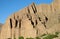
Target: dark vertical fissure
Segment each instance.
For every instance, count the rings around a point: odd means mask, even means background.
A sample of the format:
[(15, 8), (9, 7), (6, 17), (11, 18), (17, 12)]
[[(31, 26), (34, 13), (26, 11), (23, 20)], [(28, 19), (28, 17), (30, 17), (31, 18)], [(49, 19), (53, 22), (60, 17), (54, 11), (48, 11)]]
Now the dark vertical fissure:
[(46, 21), (45, 23), (44, 21), (44, 23), (45, 29), (46, 27), (46, 23), (48, 21), (48, 19), (45, 15), (45, 19)]
[(30, 13), (29, 7), (28, 9), (27, 7), (28, 13)]
[(36, 14), (37, 10), (35, 4), (34, 3), (35, 12)]
[(16, 21), (15, 19), (15, 29), (17, 27), (18, 23), (17, 19)]
[(10, 27), (12, 30), (12, 19), (10, 17)]
[[(46, 29), (46, 23), (48, 20), (48, 19), (44, 14), (45, 18), (45, 21), (41, 22), (44, 26)], [(39, 21), (42, 21), (40, 17), (38, 17)]]
[(33, 28), (35, 28), (34, 23), (31, 19), (31, 23), (33, 26)]
[(12, 37), (12, 26), (13, 28), (12, 23), (12, 19), (10, 17), (10, 22), (11, 34), (11, 39)]
[(46, 28), (45, 22), (41, 22), (44, 26)]
[(27, 18), (30, 20), (32, 20), (32, 16), (29, 14), (27, 14)]
[(45, 17), (46, 22), (49, 20), (47, 19), (49, 18)]
[(37, 11), (37, 8), (36, 10), (35, 4), (30, 6), (32, 7), (34, 13), (38, 12)]
[(39, 21), (41, 21), (41, 19), (42, 18), (38, 17)]
[(19, 28), (21, 28), (21, 20), (19, 20)]
[(35, 21), (37, 26), (38, 23), (37, 20)]
[(29, 18), (29, 15), (27, 13), (27, 18)]
[(35, 27), (36, 24), (37, 26), (37, 20), (35, 20), (35, 26), (34, 23), (32, 20), (32, 16), (29, 14), (26, 15), (28, 19), (28, 21), (29, 19), (34, 29)]

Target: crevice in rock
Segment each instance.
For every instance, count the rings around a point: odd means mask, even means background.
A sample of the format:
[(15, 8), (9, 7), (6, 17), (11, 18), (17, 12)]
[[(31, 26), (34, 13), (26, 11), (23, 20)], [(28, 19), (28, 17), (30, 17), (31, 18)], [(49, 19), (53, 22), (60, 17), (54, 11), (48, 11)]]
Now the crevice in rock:
[(41, 21), (41, 19), (42, 18), (38, 17), (39, 21)]
[(29, 18), (29, 15), (27, 13), (27, 18)]
[(27, 17), (30, 21), (33, 27), (34, 28), (35, 28), (34, 23), (32, 20), (32, 16), (29, 16), (27, 13)]
[(19, 28), (21, 28), (21, 18), (19, 21)]
[(17, 27), (18, 23), (17, 19), (16, 21), (15, 19), (15, 29)]
[(10, 17), (10, 27), (12, 30), (12, 19)]
[(38, 24), (37, 20), (35, 20), (36, 26)]
[(45, 22), (41, 22), (44, 26), (46, 28)]
[(33, 28), (35, 28), (34, 23), (31, 19), (31, 23), (33, 26)]
[(31, 5), (33, 12), (36, 13), (37, 11), (35, 4), (33, 2), (33, 5)]
[(27, 18), (30, 20), (32, 20), (32, 16), (29, 14), (27, 14)]
[(27, 7), (28, 13), (30, 13), (29, 7)]
[(47, 23), (48, 19), (45, 15), (45, 19)]

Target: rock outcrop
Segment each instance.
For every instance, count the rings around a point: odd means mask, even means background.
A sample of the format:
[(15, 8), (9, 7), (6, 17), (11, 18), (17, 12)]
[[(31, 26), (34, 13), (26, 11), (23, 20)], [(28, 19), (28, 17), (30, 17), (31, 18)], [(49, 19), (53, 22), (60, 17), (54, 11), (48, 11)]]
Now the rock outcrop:
[(47, 4), (36, 5), (33, 3), (27, 7), (13, 14), (7, 18), (6, 22), (3, 26), (1, 32), (1, 39), (8, 39), (9, 38), (14, 39), (14, 38), (18, 39), (19, 36), (23, 36), (25, 38), (29, 37), (33, 37), (33, 38), (37, 36), (39, 36), (45, 33), (45, 34), (57, 32), (60, 32), (60, 27), (59, 29), (60, 25), (60, 0), (54, 0), (54, 2), (49, 5)]

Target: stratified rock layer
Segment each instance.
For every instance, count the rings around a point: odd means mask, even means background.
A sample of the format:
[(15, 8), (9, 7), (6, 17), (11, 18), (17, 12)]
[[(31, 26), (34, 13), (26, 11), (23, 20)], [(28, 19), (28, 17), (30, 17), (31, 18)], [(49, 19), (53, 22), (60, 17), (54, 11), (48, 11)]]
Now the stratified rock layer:
[(27, 7), (13, 14), (7, 18), (6, 22), (3, 26), (1, 32), (1, 39), (8, 39), (9, 38), (14, 39), (14, 38), (18, 39), (19, 36), (23, 36), (24, 38), (33, 37), (33, 38), (37, 36), (39, 36), (45, 33), (45, 34), (57, 32), (60, 32), (60, 0), (54, 0), (54, 2), (49, 5), (47, 4), (36, 5), (33, 3)]

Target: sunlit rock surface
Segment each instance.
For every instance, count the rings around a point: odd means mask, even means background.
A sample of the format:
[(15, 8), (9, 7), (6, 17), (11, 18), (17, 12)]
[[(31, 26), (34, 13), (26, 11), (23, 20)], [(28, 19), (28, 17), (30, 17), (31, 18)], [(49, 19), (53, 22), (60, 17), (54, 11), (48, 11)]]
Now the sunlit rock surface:
[[(54, 2), (48, 5), (49, 4), (43, 4), (37, 5), (33, 3), (27, 7), (26, 7), (23, 9), (15, 13), (8, 17), (5, 23), (2, 28), (0, 37), (2, 37), (0, 39), (8, 39), (9, 38), (14, 39), (14, 38), (18, 39), (19, 36), (23, 36), (25, 38), (29, 37), (33, 37), (33, 38), (37, 36), (39, 36), (45, 33), (45, 34), (57, 32), (60, 32), (60, 0), (54, 0)], [(57, 39), (58, 39), (58, 38), (57, 37)]]

